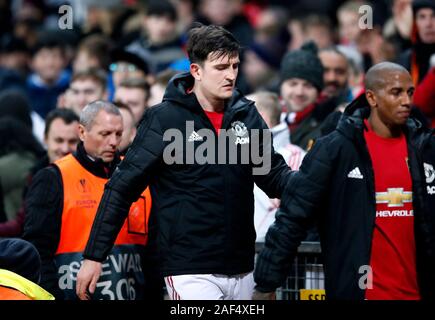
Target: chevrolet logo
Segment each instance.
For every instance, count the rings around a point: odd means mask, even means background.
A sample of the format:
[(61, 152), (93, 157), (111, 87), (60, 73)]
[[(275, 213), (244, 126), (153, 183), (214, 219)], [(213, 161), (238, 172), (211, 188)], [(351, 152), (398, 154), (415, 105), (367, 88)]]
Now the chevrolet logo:
[(388, 192), (377, 192), (376, 195), (376, 204), (387, 203), (389, 207), (401, 207), (405, 204), (403, 203), (408, 203), (412, 202), (412, 192), (409, 192), (403, 191), (403, 188), (387, 188)]

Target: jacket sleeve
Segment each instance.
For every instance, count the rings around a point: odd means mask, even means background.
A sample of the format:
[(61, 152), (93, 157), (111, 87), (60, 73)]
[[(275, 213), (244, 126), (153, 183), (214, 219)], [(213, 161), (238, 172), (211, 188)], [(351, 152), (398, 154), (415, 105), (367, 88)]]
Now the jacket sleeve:
[(37, 173), (33, 179), (25, 201), (25, 208), (26, 212), (25, 217), (23, 238), (33, 244), (37, 249), (41, 258), (41, 278), (40, 285), (59, 299), (63, 299), (63, 294), (58, 286), (58, 281), (57, 270), (54, 259), (60, 239), (61, 220), (63, 207), (63, 188), (60, 173), (55, 167), (48, 167)]
[(329, 159), (327, 144), (323, 143), (324, 139), (320, 139), (305, 157), (299, 171), (293, 171), (288, 186), (281, 200), (281, 206), (276, 214), (275, 221), (270, 227), (266, 235), (264, 249), (261, 251), (257, 260), (254, 276), (257, 286), (257, 290), (264, 292), (274, 291), (278, 287), (282, 285), (289, 270), (300, 242), (305, 238), (306, 232), (309, 227), (313, 222), (316, 208), (321, 202), (327, 191), (330, 180), (331, 170), (333, 162)]
[(104, 193), (100, 202), (87, 245), (84, 254), (84, 258), (96, 261), (104, 261), (112, 247), (119, 232), (128, 214), (129, 209), (132, 203), (137, 200), (140, 195), (145, 189), (154, 174), (162, 156), (164, 146), (162, 129), (153, 109), (150, 109), (146, 111), (139, 127), (138, 132), (132, 145), (127, 153), (125, 158), (115, 171), (111, 178), (106, 184)]
[[(253, 178), (258, 187), (264, 191), (270, 198), (280, 198), (286, 187), (291, 173), (291, 169), (286, 163), (282, 155), (276, 152), (273, 147), (272, 133), (268, 129), (258, 112), (257, 114), (261, 123), (261, 130), (257, 138), (253, 133), (253, 139), (258, 139), (259, 154), (263, 161), (259, 164), (255, 164), (253, 168)], [(258, 144), (254, 140), (251, 144), (251, 148), (253, 148)], [(251, 151), (251, 155), (254, 157), (256, 153)]]

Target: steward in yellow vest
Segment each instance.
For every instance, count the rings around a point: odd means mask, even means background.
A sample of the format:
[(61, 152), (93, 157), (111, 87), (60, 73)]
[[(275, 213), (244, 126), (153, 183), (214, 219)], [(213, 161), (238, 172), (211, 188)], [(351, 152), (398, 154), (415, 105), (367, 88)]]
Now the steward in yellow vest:
[(0, 300), (54, 300), (53, 296), (45, 290), (35, 283), (13, 272), (4, 269), (0, 269)]

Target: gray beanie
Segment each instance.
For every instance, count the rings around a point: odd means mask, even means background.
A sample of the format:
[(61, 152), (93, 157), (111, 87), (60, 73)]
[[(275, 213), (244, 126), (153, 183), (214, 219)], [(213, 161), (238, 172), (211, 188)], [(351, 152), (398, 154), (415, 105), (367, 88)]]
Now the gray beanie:
[(314, 42), (311, 41), (304, 44), (299, 50), (295, 50), (287, 53), (282, 59), (280, 72), (281, 76), (281, 82), (291, 78), (298, 78), (303, 79), (309, 82), (318, 89), (319, 93), (323, 88), (323, 66), (317, 54), (317, 47)]

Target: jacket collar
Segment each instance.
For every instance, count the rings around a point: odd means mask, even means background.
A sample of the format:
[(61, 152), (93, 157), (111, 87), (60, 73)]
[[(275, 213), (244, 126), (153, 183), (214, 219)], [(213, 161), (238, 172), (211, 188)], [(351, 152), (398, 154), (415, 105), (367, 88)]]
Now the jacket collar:
[(80, 142), (77, 147), (77, 151), (72, 154), (82, 166), (91, 173), (96, 176), (102, 178), (106, 179), (110, 178), (116, 168), (117, 164), (121, 161), (120, 157), (117, 152), (113, 161), (109, 163), (105, 163), (102, 159), (98, 158), (94, 160), (88, 155), (83, 145), (83, 142)]
[[(370, 110), (368, 102), (364, 94), (361, 94), (358, 98), (354, 99), (346, 108), (337, 126), (337, 130), (347, 137), (352, 140), (357, 138), (365, 128), (364, 119), (368, 118), (370, 114)], [(411, 117), (407, 121), (404, 127), (404, 133), (412, 139), (417, 136), (417, 133), (427, 132), (427, 134), (418, 136), (425, 138), (432, 133), (421, 124), (423, 123), (412, 117), (412, 109), (411, 111)], [(423, 141), (415, 141), (419, 144), (423, 144)]]
[[(194, 93), (188, 93), (186, 92), (194, 86), (194, 79), (190, 72), (186, 72), (178, 74), (171, 79), (165, 92), (163, 101), (172, 101), (185, 108), (189, 109), (193, 112), (197, 113), (201, 113), (202, 109)], [(226, 102), (225, 113), (230, 112), (236, 112), (253, 104), (253, 102), (245, 98), (237, 88), (235, 88), (231, 98)]]

